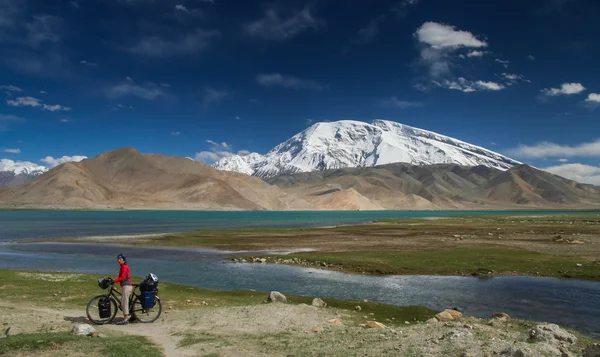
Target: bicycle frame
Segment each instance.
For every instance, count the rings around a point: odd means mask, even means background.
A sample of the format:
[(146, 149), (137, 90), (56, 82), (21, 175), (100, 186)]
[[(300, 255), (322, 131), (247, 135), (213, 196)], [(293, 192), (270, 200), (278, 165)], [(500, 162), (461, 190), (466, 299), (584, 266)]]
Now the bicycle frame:
[[(120, 307), (122, 306), (121, 296), (122, 296), (121, 292), (114, 288), (116, 287), (112, 283), (109, 291), (106, 295), (112, 298), (117, 302), (119, 308)], [(129, 303), (129, 310), (133, 312), (135, 298), (136, 300), (139, 296), (135, 291), (136, 288), (139, 287), (139, 284), (132, 284), (133, 290), (132, 288), (132, 292)]]

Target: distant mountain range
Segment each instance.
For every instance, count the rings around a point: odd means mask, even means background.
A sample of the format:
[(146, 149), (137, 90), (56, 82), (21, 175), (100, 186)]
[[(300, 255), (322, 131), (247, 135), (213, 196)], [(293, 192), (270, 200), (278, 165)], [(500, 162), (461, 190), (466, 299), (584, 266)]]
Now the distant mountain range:
[(218, 170), (210, 166), (187, 158), (152, 154), (142, 154), (130, 147), (106, 152), (94, 158), (60, 165), (21, 186), (0, 188), (0, 207), (60, 208), (194, 209), (205, 210), (322, 210), (443, 209), (521, 209), (547, 208), (554, 209), (600, 208), (600, 188), (579, 183), (520, 164), (506, 170), (484, 166), (466, 166), (454, 164), (415, 165), (406, 163), (398, 163), (369, 167), (329, 169), (304, 173), (288, 174), (271, 177), (265, 180), (239, 173)]
[(19, 162), (15, 163), (9, 160), (1, 160), (0, 165), (0, 187), (17, 186), (21, 185), (29, 181), (47, 171), (46, 167), (26, 162)]
[(342, 121), (317, 123), (275, 147), (265, 155), (254, 153), (243, 156), (236, 155), (219, 160), (213, 166), (220, 170), (232, 171), (265, 178), (286, 174), (352, 167), (370, 167), (386, 164), (400, 162), (417, 165), (452, 164), (467, 166), (483, 166), (505, 170), (521, 163), (520, 162), (481, 147), (429, 131), (390, 121), (376, 120), (369, 124), (364, 122), (346, 120)]

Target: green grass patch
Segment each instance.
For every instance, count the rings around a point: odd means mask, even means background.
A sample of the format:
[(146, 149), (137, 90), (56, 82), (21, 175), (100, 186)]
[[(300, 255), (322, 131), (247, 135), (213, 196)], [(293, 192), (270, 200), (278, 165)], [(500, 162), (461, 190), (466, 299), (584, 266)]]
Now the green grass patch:
[[(493, 271), (493, 275), (525, 275), (559, 277), (564, 277), (588, 280), (600, 280), (600, 265), (596, 262), (589, 262), (569, 256), (555, 255), (502, 247), (487, 247), (483, 248), (464, 248), (444, 249), (432, 251), (408, 251), (344, 252), (315, 252), (294, 254), (285, 256), (269, 256), (269, 260), (278, 259), (299, 259), (307, 261), (317, 266), (324, 264), (332, 264), (336, 267), (345, 271), (374, 274), (433, 275), (486, 275), (488, 271)], [(581, 268), (576, 266), (582, 264)]]
[(56, 333), (46, 333), (20, 334), (0, 339), (0, 356), (10, 356), (19, 353), (29, 352), (34, 353), (44, 352), (46, 353), (55, 351), (57, 356), (64, 356), (66, 351), (71, 351), (75, 352), (86, 351), (86, 355), (91, 356), (124, 357), (162, 357), (162, 351), (145, 337), (137, 336), (128, 336), (104, 338), (95, 338), (79, 336), (74, 336), (67, 333), (58, 332)]

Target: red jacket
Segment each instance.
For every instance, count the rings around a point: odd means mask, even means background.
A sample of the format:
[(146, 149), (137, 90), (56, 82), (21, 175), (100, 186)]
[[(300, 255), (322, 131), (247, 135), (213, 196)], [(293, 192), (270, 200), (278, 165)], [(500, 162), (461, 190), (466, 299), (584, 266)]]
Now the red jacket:
[(124, 264), (120, 265), (119, 277), (113, 281), (116, 283), (119, 281), (121, 286), (128, 285), (132, 285), (130, 269), (127, 264)]

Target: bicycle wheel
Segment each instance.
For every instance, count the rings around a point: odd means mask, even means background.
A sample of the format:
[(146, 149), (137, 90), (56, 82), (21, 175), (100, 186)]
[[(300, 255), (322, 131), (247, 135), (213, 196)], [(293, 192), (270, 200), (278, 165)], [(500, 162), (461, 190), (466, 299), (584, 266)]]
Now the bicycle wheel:
[[(99, 325), (110, 323), (115, 317), (117, 313), (118, 309), (117, 303), (113, 298), (106, 295), (99, 295), (92, 298), (88, 303), (86, 309), (86, 313), (89, 320), (93, 323)], [(100, 299), (105, 299), (109, 298), (111, 302), (111, 315), (107, 318), (100, 318), (100, 312), (98, 306)]]
[(131, 312), (134, 318), (140, 322), (145, 323), (149, 323), (153, 322), (157, 320), (161, 314), (162, 310), (162, 305), (158, 296), (156, 296), (155, 303), (153, 307), (148, 309), (144, 309), (141, 302), (140, 297), (136, 297), (136, 298), (133, 302), (132, 306), (132, 310)]

